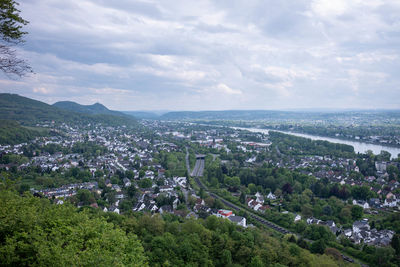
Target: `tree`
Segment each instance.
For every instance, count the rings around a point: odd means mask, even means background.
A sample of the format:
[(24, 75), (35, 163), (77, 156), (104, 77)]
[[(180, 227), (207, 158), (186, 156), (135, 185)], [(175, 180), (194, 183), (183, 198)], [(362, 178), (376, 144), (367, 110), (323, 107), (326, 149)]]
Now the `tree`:
[(340, 251), (336, 250), (338, 249), (332, 248), (326, 248), (325, 250), (325, 254), (332, 257), (333, 258), (337, 261), (341, 260), (342, 258)]
[(150, 188), (152, 185), (153, 184), (151, 179), (147, 178), (140, 180), (138, 183), (141, 188)]
[(31, 73), (32, 71), (31, 67), (27, 64), (26, 60), (21, 59), (16, 56), (16, 51), (10, 47), (24, 42), (23, 37), (27, 32), (22, 31), (22, 27), (28, 24), (28, 21), (24, 20), (19, 14), (20, 10), (17, 9), (18, 3), (13, 0), (0, 0), (0, 70), (7, 74), (11, 74), (16, 75), (21, 77), (28, 73)]
[(355, 205), (351, 208), (352, 219), (353, 218), (355, 220), (361, 219), (363, 215), (363, 208), (359, 206)]
[(239, 200), (243, 205), (246, 201), (246, 196), (244, 192), (242, 191), (239, 198)]
[(392, 239), (391, 241), (391, 245), (395, 251), (397, 256), (400, 256), (400, 234), (395, 234)]
[(284, 186), (283, 184), (282, 191), (284, 194), (292, 194), (293, 190), (291, 185), (288, 183), (287, 182)]
[(95, 201), (94, 197), (93, 197), (91, 192), (89, 190), (85, 189), (82, 189), (77, 192), (77, 196), (78, 200), (84, 204), (85, 205), (89, 205), (90, 203), (94, 203)]
[(0, 227), (0, 236), (5, 237), (0, 239), (0, 261), (2, 266), (147, 266), (143, 248), (136, 235), (132, 233), (127, 234), (124, 230), (112, 223), (107, 222), (104, 217), (95, 215), (85, 211), (80, 212), (70, 205), (53, 205), (46, 199), (37, 198), (27, 194), (22, 197), (10, 191), (0, 191), (0, 216), (2, 220)]
[(318, 240), (312, 243), (310, 247), (310, 251), (313, 253), (317, 253), (322, 254), (324, 253), (326, 247), (325, 242), (321, 239), (319, 240)]

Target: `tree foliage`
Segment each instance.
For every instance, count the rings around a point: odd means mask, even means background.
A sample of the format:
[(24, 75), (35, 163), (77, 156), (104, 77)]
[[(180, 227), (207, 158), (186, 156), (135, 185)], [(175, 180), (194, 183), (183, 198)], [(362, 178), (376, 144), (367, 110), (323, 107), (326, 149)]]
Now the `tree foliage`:
[(53, 205), (47, 200), (38, 198), (28, 195), (21, 197), (12, 192), (3, 190), (0, 195), (0, 221), (0, 261), (2, 265), (9, 266), (136, 266), (146, 266), (146, 259), (143, 253), (143, 248), (136, 236), (131, 233), (127, 234), (121, 229), (108, 222), (103, 218), (91, 216), (88, 212), (78, 213), (76, 209), (69, 205)]
[(19, 4), (13, 0), (0, 0), (0, 40), (1, 38), (0, 47), (0, 70), (7, 74), (13, 74), (18, 76), (22, 76), (32, 71), (31, 67), (27, 64), (26, 60), (17, 57), (15, 49), (11, 48), (12, 45), (18, 44), (24, 41), (23, 36), (28, 33), (22, 30), (23, 26), (28, 24), (28, 21), (24, 20), (20, 15), (20, 10), (16, 8)]

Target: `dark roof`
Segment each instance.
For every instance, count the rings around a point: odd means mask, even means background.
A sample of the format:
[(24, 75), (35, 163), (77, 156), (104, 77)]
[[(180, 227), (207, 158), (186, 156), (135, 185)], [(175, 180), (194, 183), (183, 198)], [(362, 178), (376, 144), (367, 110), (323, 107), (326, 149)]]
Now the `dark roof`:
[(245, 217), (237, 216), (229, 216), (228, 219), (233, 222), (238, 223), (240, 223), (244, 218)]

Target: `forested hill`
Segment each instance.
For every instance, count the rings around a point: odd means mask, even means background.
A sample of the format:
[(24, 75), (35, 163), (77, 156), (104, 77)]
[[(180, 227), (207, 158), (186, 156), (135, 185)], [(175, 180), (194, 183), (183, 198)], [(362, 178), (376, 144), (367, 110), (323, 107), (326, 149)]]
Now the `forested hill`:
[(169, 112), (161, 116), (160, 115), (160, 119), (165, 120), (199, 119), (204, 120), (243, 120), (266, 119), (272, 119), (270, 118), (281, 119), (291, 117), (297, 117), (300, 115), (294, 112), (278, 111), (254, 110), (228, 110), (226, 111), (183, 111)]
[(53, 106), (66, 110), (70, 111), (75, 112), (90, 114), (95, 114), (112, 115), (122, 117), (130, 117), (130, 116), (121, 112), (110, 110), (106, 107), (100, 103), (96, 103), (92, 105), (82, 105), (75, 102), (69, 101), (60, 101), (55, 103), (54, 102)]
[(375, 119), (384, 120), (396, 118), (400, 118), (400, 110), (371, 110), (349, 111), (289, 111), (267, 110), (225, 110), (223, 111), (182, 111), (168, 112), (157, 118), (163, 120), (247, 120), (267, 120), (271, 121), (294, 120), (328, 120), (336, 121), (339, 119), (346, 119), (353, 117), (369, 120)]
[(118, 116), (107, 114), (90, 114), (74, 112), (66, 110), (35, 100), (17, 95), (18, 94), (10, 94), (4, 93), (0, 95), (0, 119), (13, 120), (20, 122), (23, 125), (35, 125), (38, 123), (49, 122), (53, 121), (59, 123), (65, 122), (68, 123), (102, 123), (108, 125), (135, 125), (136, 121), (133, 117), (125, 116), (127, 115)]
[(25, 127), (20, 125), (18, 122), (14, 121), (4, 120), (0, 120), (0, 145), (9, 144), (19, 144), (25, 142), (27, 142), (32, 139), (39, 136), (47, 135), (49, 132), (48, 130), (41, 128)]

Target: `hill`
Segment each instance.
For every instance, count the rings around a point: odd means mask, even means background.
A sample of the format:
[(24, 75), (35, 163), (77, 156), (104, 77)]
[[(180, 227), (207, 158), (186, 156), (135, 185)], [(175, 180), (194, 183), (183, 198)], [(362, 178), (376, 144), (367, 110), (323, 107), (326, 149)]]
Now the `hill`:
[(14, 121), (4, 120), (0, 120), (0, 144), (4, 145), (5, 144), (17, 144), (21, 143), (26, 142), (35, 138), (36, 137), (46, 135), (49, 133), (46, 129), (36, 128), (30, 127), (30, 128), (22, 126), (18, 123)]
[(96, 103), (92, 105), (82, 105), (75, 102), (69, 101), (60, 101), (55, 103), (54, 102), (53, 106), (62, 109), (74, 112), (90, 114), (94, 114), (111, 115), (122, 117), (128, 117), (129, 115), (121, 112), (109, 110), (108, 108), (103, 105), (99, 103)]
[(157, 119), (161, 116), (160, 115), (153, 112), (141, 111), (123, 111), (123, 113), (127, 114), (139, 119)]
[(49, 122), (62, 123), (64, 122), (77, 124), (100, 123), (116, 126), (119, 125), (132, 125), (136, 124), (136, 120), (132, 117), (122, 114), (122, 116), (117, 116), (113, 114), (90, 114), (74, 112), (56, 107), (39, 101), (13, 94), (4, 93), (0, 95), (0, 119), (12, 120), (20, 122), (23, 125), (35, 125), (38, 123)]
[(348, 111), (289, 111), (267, 110), (226, 110), (222, 111), (181, 111), (169, 112), (162, 115), (157, 119), (164, 120), (244, 120), (248, 121), (253, 120), (265, 120), (274, 121), (291, 120), (289, 121), (298, 120), (329, 120), (333, 121), (342, 120), (346, 120), (351, 117), (355, 117), (366, 120), (377, 119), (383, 120), (396, 118), (396, 119), (400, 118), (400, 111), (396, 110), (370, 110)]
[(164, 120), (182, 120), (187, 119), (216, 120), (245, 120), (268, 119), (279, 119), (292, 118), (303, 117), (302, 113), (295, 112), (281, 111), (255, 110), (227, 110), (225, 111), (185, 111), (169, 112), (159, 117)]

